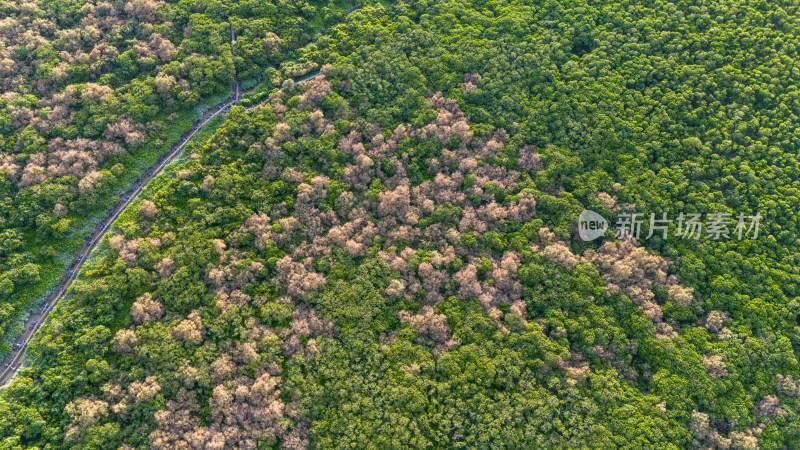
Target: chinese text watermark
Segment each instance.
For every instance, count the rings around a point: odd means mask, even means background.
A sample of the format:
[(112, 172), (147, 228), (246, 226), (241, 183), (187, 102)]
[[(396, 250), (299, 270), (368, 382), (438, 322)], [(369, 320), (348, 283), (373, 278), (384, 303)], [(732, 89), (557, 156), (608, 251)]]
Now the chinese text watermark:
[[(757, 212), (751, 216), (743, 213), (736, 215), (728, 213), (718, 212), (705, 214), (680, 212), (677, 217), (671, 216), (666, 212), (660, 214), (650, 213), (623, 212), (618, 215), (614, 234), (617, 239), (632, 237), (636, 239), (643, 238), (647, 240), (657, 235), (666, 240), (670, 236), (682, 239), (739, 240), (748, 239), (753, 240), (758, 238), (762, 216)], [(609, 226), (608, 221), (598, 213), (590, 210), (584, 210), (578, 218), (578, 229), (581, 240), (590, 241), (604, 235)], [(647, 225), (646, 235), (643, 231), (643, 225)]]

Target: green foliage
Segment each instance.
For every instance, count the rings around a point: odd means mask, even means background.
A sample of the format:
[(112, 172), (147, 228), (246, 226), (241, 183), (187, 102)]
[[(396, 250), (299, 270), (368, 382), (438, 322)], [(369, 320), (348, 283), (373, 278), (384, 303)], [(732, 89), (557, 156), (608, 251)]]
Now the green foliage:
[[(261, 89), (267, 94), (287, 75), (275, 69), (316, 34), (322, 16), (322, 9), (305, 2), (269, 2), (258, 5), (248, 1), (191, 5), (185, 2), (158, 3), (150, 1), (112, 7), (92, 0), (81, 3), (45, 2), (28, 7), (7, 4), (2, 16), (9, 21), (9, 31), (0, 33), (4, 47), (12, 48), (6, 58), (8, 69), (3, 78), (3, 91), (14, 94), (0, 102), (0, 150), (3, 160), (0, 187), (0, 233), (16, 233), (0, 249), (0, 273), (21, 273), (23, 279), (4, 300), (14, 311), (0, 321), (0, 337), (5, 335), (11, 323), (46, 297), (66, 268), (65, 263), (115, 202), (116, 196), (134, 183), (207, 108), (226, 97), (237, 79), (259, 81), (270, 78)], [(13, 30), (30, 29), (28, 38)], [(0, 343), (0, 355), (8, 351), (6, 343)], [(231, 42), (231, 27), (237, 40)]]
[[(461, 2), (446, 0), (367, 6), (338, 4), (249, 2), (161, 5), (155, 27), (177, 47), (171, 63), (141, 53), (131, 37), (145, 32), (138, 23), (121, 28), (120, 52), (98, 68), (73, 63), (55, 83), (114, 85), (107, 104), (81, 97), (71, 122), (48, 130), (14, 124), (23, 108), (43, 114), (44, 100), (24, 86), (0, 101), (0, 132), (7, 163), (32, 161), (56, 139), (97, 138), (121, 115), (162, 124), (159, 114), (181, 110), (228, 87), (235, 74), (252, 80), (267, 72), (269, 86), (247, 102), (265, 101), (258, 109), (234, 108), (215, 132), (190, 147), (197, 155), (182, 162), (146, 192), (158, 211), (148, 218), (135, 204), (78, 279), (29, 349), (29, 364), (0, 396), (0, 439), (8, 447), (180, 447), (189, 430), (210, 443), (226, 425), (225, 446), (397, 448), (800, 448), (800, 283), (798, 238), (798, 96), (795, 64), (799, 34), (795, 7), (779, 2), (750, 4), (663, 2)], [(101, 207), (133, 163), (120, 154), (103, 163), (90, 190), (76, 175), (55, 177), (24, 187), (10, 176), (0, 177), (0, 213), (9, 225), (0, 232), (0, 331), (5, 332), (22, 310), (22, 295), (48, 277), (44, 264), (85, 214)], [(723, 241), (668, 239), (598, 244), (577, 240), (574, 220), (586, 207), (611, 214), (623, 208), (643, 212), (760, 212), (764, 218), (760, 239)], [(17, 45), (13, 59), (53, 71), (64, 43), (55, 39), (38, 54)], [(49, 4), (40, 12), (65, 28), (83, 21), (83, 7)], [(299, 87), (264, 67), (284, 63), (280, 73), (297, 79), (319, 66), (325, 76)], [(57, 203), (68, 207), (66, 217), (53, 213)], [(298, 49), (326, 24), (314, 44)], [(239, 36), (230, 47), (229, 23)]]

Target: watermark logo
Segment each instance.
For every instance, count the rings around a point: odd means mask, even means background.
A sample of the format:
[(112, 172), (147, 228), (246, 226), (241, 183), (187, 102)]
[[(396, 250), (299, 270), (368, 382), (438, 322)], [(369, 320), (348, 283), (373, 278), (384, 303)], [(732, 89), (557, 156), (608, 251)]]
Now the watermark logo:
[[(666, 211), (658, 218), (655, 213), (649, 214), (649, 221), (646, 213), (622, 212), (617, 218), (614, 234), (617, 239), (631, 238), (648, 240), (655, 235), (659, 235), (663, 240), (671, 236), (681, 239), (738, 240), (748, 239), (753, 240), (758, 239), (762, 216), (757, 212), (751, 216), (741, 213), (735, 216), (729, 213), (714, 212), (703, 215), (698, 213), (686, 213), (680, 212), (675, 219), (669, 217)], [(579, 215), (578, 224), (578, 229), (581, 240), (590, 241), (604, 235), (608, 227), (608, 222), (596, 212), (589, 210), (585, 210)], [(646, 227), (646, 236), (643, 231), (643, 226)]]
[(579, 215), (578, 224), (578, 229), (581, 240), (590, 241), (595, 239), (604, 235), (608, 228), (608, 223), (604, 217), (593, 211), (589, 210), (585, 210)]

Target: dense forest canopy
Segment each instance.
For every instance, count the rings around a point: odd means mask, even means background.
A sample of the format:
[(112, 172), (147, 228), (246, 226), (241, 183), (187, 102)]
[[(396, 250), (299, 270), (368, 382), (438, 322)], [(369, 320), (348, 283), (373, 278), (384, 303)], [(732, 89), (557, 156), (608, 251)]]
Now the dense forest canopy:
[[(166, 117), (230, 87), (235, 72), (243, 79), (269, 73), (268, 87), (233, 109), (214, 132), (191, 146), (192, 156), (160, 178), (123, 215), (29, 349), (29, 364), (0, 395), (0, 433), (7, 448), (440, 448), (664, 448), (779, 449), (800, 447), (800, 254), (798, 246), (800, 87), (798, 5), (792, 2), (484, 1), (427, 0), (351, 5), (136, 2), (74, 5), (22, 3), (4, 10), (4, 79), (6, 224), (3, 246), (6, 321), (13, 315), (15, 294), (41, 256), (29, 252), (39, 217), (57, 224), (91, 209), (87, 199), (110, 194), (94, 192), (137, 147), (117, 128), (149, 142), (169, 127)], [(616, 240), (612, 231), (594, 242), (578, 238), (577, 218), (587, 208), (610, 219), (622, 213), (761, 215), (757, 239), (686, 239), (675, 235)], [(58, 164), (70, 164), (65, 147), (79, 141), (119, 150), (89, 164), (98, 176), (58, 173)], [(100, 63), (110, 47), (120, 52), (108, 66)], [(318, 70), (319, 76), (302, 84), (292, 80)], [(123, 71), (126, 51), (136, 70)], [(240, 38), (230, 45), (230, 23)]]
[[(114, 202), (114, 195), (131, 182), (190, 125), (196, 116), (230, 92), (236, 75), (247, 84), (270, 77), (269, 67), (279, 66), (326, 25), (342, 19), (344, 9), (333, 4), (315, 6), (307, 2), (170, 2), (149, 0), (68, 2), (38, 1), (3, 3), (0, 20), (0, 173), (0, 336), (13, 337), (15, 322), (53, 287), (73, 251)], [(297, 76), (313, 68), (307, 65), (292, 68)], [(9, 351), (8, 341), (0, 342), (0, 355)]]

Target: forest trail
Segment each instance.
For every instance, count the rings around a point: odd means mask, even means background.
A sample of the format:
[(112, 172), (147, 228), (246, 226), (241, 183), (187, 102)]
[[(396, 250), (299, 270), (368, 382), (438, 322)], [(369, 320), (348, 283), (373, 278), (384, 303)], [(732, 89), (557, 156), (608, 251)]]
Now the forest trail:
[[(119, 199), (111, 208), (104, 219), (96, 227), (93, 233), (88, 237), (87, 242), (75, 255), (55, 289), (47, 298), (42, 306), (24, 322), (24, 330), (13, 342), (12, 349), (0, 365), (0, 386), (4, 386), (13, 379), (21, 365), (22, 358), (33, 335), (39, 330), (49, 314), (65, 295), (69, 287), (95, 247), (103, 238), (113, 223), (125, 209), (147, 186), (155, 178), (172, 162), (179, 157), (190, 140), (213, 119), (224, 114), (242, 98), (242, 89), (237, 73), (235, 73), (232, 95), (206, 112), (155, 164), (143, 173), (130, 189), (119, 195)], [(299, 79), (297, 83), (309, 81), (317, 77), (319, 72)], [(234, 31), (231, 24), (231, 40), (232, 50), (235, 40)], [(260, 105), (260, 103), (247, 108), (250, 109)]]

